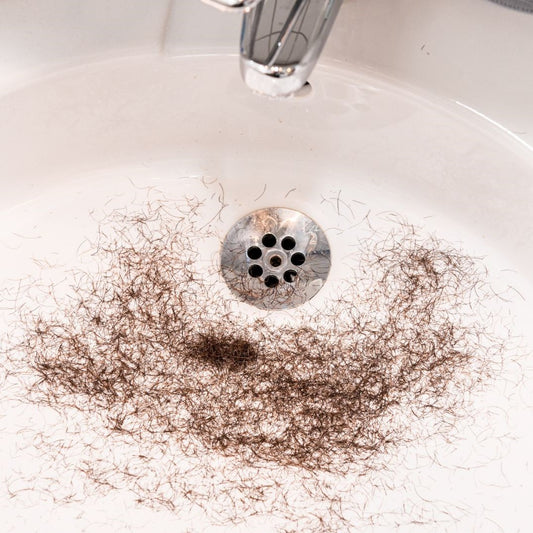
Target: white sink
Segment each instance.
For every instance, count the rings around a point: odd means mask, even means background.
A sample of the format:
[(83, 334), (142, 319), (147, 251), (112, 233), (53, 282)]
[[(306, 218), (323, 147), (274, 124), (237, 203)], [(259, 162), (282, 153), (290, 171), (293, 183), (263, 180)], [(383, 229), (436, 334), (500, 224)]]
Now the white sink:
[[(162, 52), (148, 48), (138, 55), (129, 44), (122, 49), (73, 59), (70, 66), (59, 59), (53, 69), (29, 67), (8, 73), (0, 99), (0, 221), (1, 279), (11, 298), (17, 279), (60, 280), (74, 264), (92, 268), (84, 246), (95, 235), (100, 217), (116, 208), (142, 206), (151, 195), (172, 200), (195, 195), (214, 206), (225, 204), (215, 226), (221, 237), (241, 216), (262, 207), (281, 206), (302, 211), (319, 223), (330, 240), (333, 260), (329, 283), (309, 305), (317, 314), (341, 281), (349, 276), (352, 258), (368, 222), (387, 227), (402, 219), (482, 260), (495, 290), (504, 293), (505, 321), (521, 348), (517, 364), (476, 398), (476, 408), (485, 417), (457, 427), (463, 434), (448, 445), (431, 441), (400, 449), (389, 473), (377, 473), (372, 482), (362, 477), (353, 509), (347, 531), (525, 531), (530, 523), (529, 497), (533, 489), (529, 458), (533, 435), (525, 421), (531, 419), (532, 376), (529, 334), (533, 293), (533, 215), (533, 144), (530, 136), (512, 131), (517, 117), (533, 128), (533, 109), (517, 110), (522, 100), (491, 101), (483, 85), (477, 87), (480, 105), (476, 107), (475, 84), (468, 82), (468, 97), (459, 98), (461, 84), (439, 90), (417, 76), (402, 76), (398, 64), (379, 67), (366, 55), (366, 65), (339, 55), (353, 17), (368, 16), (373, 22), (387, 4), (379, 0), (372, 9), (369, 2), (346, 3), (327, 54), (312, 75), (310, 93), (284, 100), (271, 100), (251, 94), (239, 79), (237, 56), (227, 51), (234, 20), (223, 26), (219, 14), (199, 4), (185, 9), (179, 1), (166, 17), (167, 40)], [(4, 493), (0, 507), (7, 531), (163, 531), (171, 527), (177, 531), (225, 531), (201, 517), (139, 506), (126, 489), (55, 505), (46, 489), (26, 492), (22, 481), (9, 487), (19, 495), (13, 501)], [(21, 445), (40, 429), (55, 428), (51, 434), (63, 435), (60, 418), (44, 409), (14, 407), (6, 391), (2, 424), (1, 468), (8, 480), (49, 478), (61, 470), (38, 456), (39, 450)], [(172, 28), (183, 25), (184, 12), (193, 20), (208, 13), (220, 27), (211, 50), (198, 44), (198, 33), (183, 31), (183, 42), (172, 43)], [(501, 16), (501, 25), (519, 15), (479, 0), (473, 9)], [(8, 298), (1, 304), (4, 329), (9, 329), (15, 303)], [(251, 520), (242, 530), (270, 531), (263, 520)], [(126, 8), (129, 20), (146, 25), (136, 13), (137, 6)], [(406, 21), (413, 3), (398, 2)], [(435, 2), (449, 17), (452, 2)], [(204, 256), (216, 262), (217, 249), (208, 249)], [(54, 486), (35, 481), (34, 487)], [(453, 71), (452, 61), (441, 68)]]

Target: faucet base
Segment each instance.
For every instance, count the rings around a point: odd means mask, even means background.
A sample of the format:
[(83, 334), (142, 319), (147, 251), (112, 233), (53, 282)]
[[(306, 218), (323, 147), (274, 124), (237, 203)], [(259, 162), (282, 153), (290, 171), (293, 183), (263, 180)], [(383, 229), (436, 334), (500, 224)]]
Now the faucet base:
[(279, 98), (282, 97), (288, 97), (299, 91), (306, 83), (312, 69), (302, 65), (278, 66), (269, 67), (245, 58), (241, 56), (240, 61), (241, 74), (244, 81), (251, 90), (262, 95)]
[(210, 5), (219, 9), (223, 11), (247, 11), (263, 0), (201, 0), (206, 4)]

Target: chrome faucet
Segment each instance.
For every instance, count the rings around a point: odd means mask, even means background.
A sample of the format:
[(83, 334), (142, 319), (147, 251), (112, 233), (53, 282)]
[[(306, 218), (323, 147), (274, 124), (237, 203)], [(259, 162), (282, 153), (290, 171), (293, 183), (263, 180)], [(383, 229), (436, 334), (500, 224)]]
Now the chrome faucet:
[(203, 0), (222, 9), (244, 12), (240, 46), (240, 64), (242, 77), (247, 85), (254, 91), (274, 97), (289, 96), (304, 86), (320, 55), (343, 0)]

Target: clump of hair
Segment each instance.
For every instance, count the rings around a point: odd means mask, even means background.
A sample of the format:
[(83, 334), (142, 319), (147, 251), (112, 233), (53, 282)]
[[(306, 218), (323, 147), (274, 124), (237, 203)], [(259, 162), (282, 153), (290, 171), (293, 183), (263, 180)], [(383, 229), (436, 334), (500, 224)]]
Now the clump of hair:
[[(86, 460), (82, 469), (95, 488), (130, 488), (145, 505), (164, 505), (179, 512), (183, 500), (212, 510), (212, 517), (235, 520), (261, 512), (272, 512), (298, 520), (298, 506), (280, 503), (290, 490), (271, 472), (300, 473), (315, 488), (309, 491), (328, 502), (313, 529), (346, 527), (339, 513), (331, 514), (337, 497), (320, 488), (325, 477), (373, 470), (382, 456), (406, 442), (448, 429), (467, 403), (468, 394), (493, 374), (505, 343), (490, 336), (490, 323), (482, 323), (478, 309), (488, 291), (483, 264), (433, 237), (421, 236), (413, 226), (399, 222), (387, 235), (374, 235), (362, 243), (349, 274), (319, 312), (310, 305), (292, 311), (284, 321), (270, 314), (248, 316), (244, 304), (237, 305), (218, 277), (204, 267), (197, 243), (213, 236), (211, 229), (200, 229), (195, 206), (173, 212), (171, 204), (149, 203), (138, 213), (115, 212), (102, 227), (93, 250), (99, 265), (97, 272), (74, 272), (68, 296), (58, 301), (55, 312), (21, 311), (20, 322), (25, 333), (9, 351), (7, 366), (20, 375), (29, 401), (64, 412), (85, 414), (105, 439), (119, 438), (144, 450), (136, 456), (136, 467), (124, 465), (116, 455), (107, 462)], [(155, 487), (142, 463), (151, 464), (147, 450), (163, 450), (167, 468)], [(191, 464), (203, 464), (202, 476), (179, 479)], [(264, 486), (249, 481), (260, 477)]]

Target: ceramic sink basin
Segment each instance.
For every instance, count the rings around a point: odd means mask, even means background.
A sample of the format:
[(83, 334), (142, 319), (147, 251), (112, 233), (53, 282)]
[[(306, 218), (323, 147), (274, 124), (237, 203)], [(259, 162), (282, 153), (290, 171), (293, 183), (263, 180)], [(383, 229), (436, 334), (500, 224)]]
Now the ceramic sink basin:
[[(533, 297), (533, 109), (529, 96), (533, 77), (518, 65), (501, 67), (505, 82), (493, 80), (483, 65), (510, 53), (503, 38), (516, 27), (515, 39), (533, 48), (533, 17), (478, 0), (467, 9), (496, 29), (491, 40), (476, 29), (464, 43), (471, 26), (461, 2), (396, 2), (376, 1), (346, 2), (325, 53), (310, 80), (310, 91), (277, 101), (252, 94), (240, 80), (235, 52), (239, 23), (197, 2), (121, 2), (116, 0), (69, 8), (60, 2), (46, 9), (37, 2), (3, 2), (12, 44), (0, 80), (0, 254), (0, 278), (9, 295), (0, 306), (4, 331), (13, 324), (13, 285), (17, 279), (62, 279), (73, 265), (92, 263), (84, 244), (93, 237), (104, 214), (125, 207), (134, 210), (151, 198), (198, 198), (209, 207), (200, 222), (215, 222), (221, 238), (239, 218), (254, 210), (276, 206), (298, 210), (313, 218), (326, 231), (333, 254), (328, 283), (311, 303), (318, 314), (341, 281), (350, 278), (352, 256), (369, 224), (412, 224), (482, 261), (494, 290), (501, 293), (517, 361), (505, 379), (496, 379), (474, 402), (484, 415), (459, 427), (461, 435), (451, 445), (414, 443), (390, 465), (395, 483), (363, 490), (357, 518), (345, 526), (347, 531), (525, 531), (530, 523), (529, 495), (533, 489), (529, 457), (533, 436), (527, 422), (532, 414), (531, 304)], [(136, 505), (126, 489), (57, 504), (37, 482), (29, 497), (11, 499), (7, 491), (0, 499), (5, 531), (174, 531), (276, 531), (253, 519), (234, 528), (214, 525), (206, 518)], [(17, 495), (17, 475), (54, 476), (38, 453), (21, 444), (28, 428), (45, 428), (58, 421), (42, 407), (14, 407), (7, 392), (3, 396), (1, 470)], [(83, 39), (65, 32), (54, 41), (49, 36), (75, 19)], [(217, 246), (201, 250), (206, 264), (217, 265)], [(244, 303), (234, 304), (252, 317), (259, 312)], [(446, 23), (455, 37), (442, 37)], [(67, 59), (64, 44), (71, 42), (71, 54)], [(118, 30), (126, 19), (130, 32)], [(26, 3), (29, 16), (19, 18)]]

